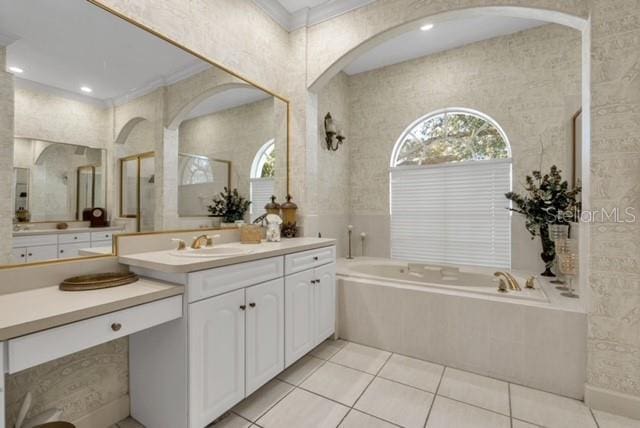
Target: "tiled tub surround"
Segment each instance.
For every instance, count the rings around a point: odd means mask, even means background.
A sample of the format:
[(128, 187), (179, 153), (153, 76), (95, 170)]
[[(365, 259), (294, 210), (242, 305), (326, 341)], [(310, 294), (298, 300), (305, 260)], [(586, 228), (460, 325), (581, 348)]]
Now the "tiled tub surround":
[(581, 402), (568, 398), (446, 366), (341, 340), (328, 340), (238, 405), (210, 428), (272, 428), (295, 427), (388, 428), (396, 427), (417, 428), (529, 428), (539, 427), (558, 428), (640, 428), (640, 422), (589, 409)]
[(338, 266), (338, 333), (341, 338), (422, 359), (579, 399), (584, 397), (587, 322), (585, 312), (575, 300), (561, 299), (554, 287), (543, 287), (549, 302), (517, 299), (506, 296), (476, 293), (471, 286), (469, 292), (459, 290), (405, 284), (380, 277), (364, 277), (349, 270), (349, 261), (341, 260)]

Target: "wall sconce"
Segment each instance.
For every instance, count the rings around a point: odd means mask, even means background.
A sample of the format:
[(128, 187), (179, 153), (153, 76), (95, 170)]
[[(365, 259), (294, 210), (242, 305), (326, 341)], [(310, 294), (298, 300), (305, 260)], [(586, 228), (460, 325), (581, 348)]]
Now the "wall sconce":
[(326, 137), (325, 138), (327, 149), (331, 151), (337, 151), (339, 147), (343, 142), (346, 139), (337, 128), (336, 124), (332, 117), (330, 113), (327, 113), (324, 119), (324, 124)]

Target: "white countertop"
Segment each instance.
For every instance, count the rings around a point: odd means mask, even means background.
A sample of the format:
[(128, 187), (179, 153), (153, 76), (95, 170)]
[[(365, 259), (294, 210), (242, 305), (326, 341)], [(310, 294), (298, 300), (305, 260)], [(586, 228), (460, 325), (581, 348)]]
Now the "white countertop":
[(13, 234), (14, 237), (25, 236), (37, 235), (50, 234), (68, 234), (88, 232), (114, 231), (119, 230), (123, 230), (123, 226), (110, 226), (106, 227), (77, 227), (65, 229), (57, 229), (53, 228), (49, 229), (31, 229), (18, 231), (14, 231)]
[(186, 273), (272, 257), (334, 245), (335, 239), (317, 238), (283, 238), (281, 242), (263, 242), (259, 244), (244, 244), (237, 242), (217, 245), (214, 247), (250, 249), (251, 253), (233, 256), (219, 257), (196, 258), (172, 255), (172, 251), (168, 250), (133, 254), (119, 257), (119, 262), (127, 265), (149, 269), (162, 272), (175, 273)]
[(57, 285), (20, 292), (0, 295), (0, 341), (2, 341), (108, 313), (157, 300), (181, 294), (185, 291), (182, 286), (173, 285), (153, 280), (141, 279), (134, 283), (122, 286), (98, 290), (84, 291), (60, 291)]

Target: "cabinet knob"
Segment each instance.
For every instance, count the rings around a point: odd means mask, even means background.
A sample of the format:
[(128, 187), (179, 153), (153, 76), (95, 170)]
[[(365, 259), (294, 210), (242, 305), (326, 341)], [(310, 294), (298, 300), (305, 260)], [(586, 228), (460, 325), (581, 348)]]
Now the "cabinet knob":
[(32, 256), (33, 254), (32, 253), (28, 253), (28, 256)]
[(76, 236), (75, 235), (74, 240), (77, 240), (79, 238)]
[(111, 325), (111, 329), (115, 332), (119, 331), (122, 327), (123, 326), (119, 323), (112, 323)]
[(248, 305), (252, 308), (254, 308), (256, 305), (256, 303), (253, 302)]
[(244, 311), (245, 309), (246, 311), (246, 305), (240, 305), (240, 306), (239, 308)]
[(64, 250), (60, 250), (60, 253), (64, 253)]
[(314, 261), (318, 261), (319, 259), (319, 257), (318, 256), (314, 256), (313, 259)]

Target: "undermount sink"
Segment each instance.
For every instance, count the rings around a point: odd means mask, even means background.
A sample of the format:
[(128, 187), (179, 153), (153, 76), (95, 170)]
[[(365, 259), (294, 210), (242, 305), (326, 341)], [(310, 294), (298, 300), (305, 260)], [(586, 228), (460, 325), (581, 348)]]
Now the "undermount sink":
[(227, 257), (244, 255), (252, 252), (251, 249), (224, 247), (204, 247), (206, 248), (195, 249), (175, 250), (171, 252), (172, 255), (182, 257), (206, 258), (219, 257)]

